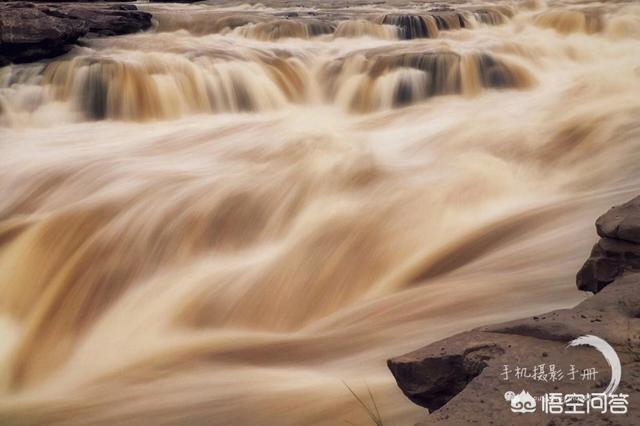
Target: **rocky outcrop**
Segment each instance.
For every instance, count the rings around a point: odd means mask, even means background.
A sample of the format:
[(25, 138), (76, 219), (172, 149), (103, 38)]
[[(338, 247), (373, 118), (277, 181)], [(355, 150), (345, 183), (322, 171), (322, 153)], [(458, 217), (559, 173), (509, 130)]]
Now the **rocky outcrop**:
[(67, 52), (81, 36), (106, 36), (124, 34), (145, 30), (151, 26), (151, 14), (138, 10), (134, 5), (88, 4), (67, 3), (53, 4), (45, 4), (25, 2), (0, 2), (0, 66), (12, 63), (24, 63), (57, 56)]
[[(389, 360), (388, 365), (400, 388), (407, 397), (431, 412), (424, 424), (468, 424), (521, 425), (600, 424), (631, 425), (640, 423), (640, 197), (614, 208), (597, 220), (597, 232), (602, 237), (577, 277), (578, 288), (597, 293), (572, 309), (559, 310), (502, 324), (475, 329), (429, 345), (414, 352)], [(585, 335), (596, 336), (605, 340), (615, 349), (622, 365), (622, 378), (616, 393), (628, 394), (628, 414), (601, 413), (562, 415), (543, 412), (542, 401), (538, 398), (536, 412), (515, 414), (505, 397), (510, 392), (517, 394), (524, 390), (535, 398), (549, 393), (582, 394), (602, 392), (610, 381), (611, 369), (601, 353), (591, 347), (568, 347), (568, 342)], [(562, 372), (562, 378), (550, 375), (551, 365)], [(593, 378), (582, 375), (589, 372), (596, 372)]]
[(640, 270), (640, 196), (622, 205), (614, 207), (596, 221), (596, 229), (601, 239), (594, 247), (589, 258), (578, 274), (577, 279), (578, 288), (585, 291), (597, 292), (612, 282), (626, 271)]
[(636, 244), (640, 244), (640, 196), (628, 202), (619, 206), (614, 207), (596, 221), (596, 228), (599, 235), (603, 238), (608, 238), (621, 240)]

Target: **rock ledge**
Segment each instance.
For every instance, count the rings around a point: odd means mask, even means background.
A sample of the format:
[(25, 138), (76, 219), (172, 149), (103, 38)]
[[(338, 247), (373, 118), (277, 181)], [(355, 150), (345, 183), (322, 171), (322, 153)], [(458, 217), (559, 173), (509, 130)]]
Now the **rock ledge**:
[(147, 29), (151, 26), (151, 14), (139, 10), (133, 5), (119, 4), (53, 3), (5, 2), (0, 4), (0, 66), (15, 63), (30, 62), (53, 57), (66, 53), (81, 36), (108, 36), (131, 33)]
[[(388, 360), (388, 366), (404, 394), (415, 403), (428, 409), (430, 414), (424, 424), (513, 424), (550, 425), (571, 424), (634, 425), (640, 422), (640, 196), (627, 203), (613, 208), (597, 220), (597, 231), (602, 238), (593, 248), (591, 255), (577, 275), (578, 288), (596, 294), (572, 309), (559, 310), (528, 318), (476, 329), (436, 342), (411, 353)], [(628, 394), (629, 411), (626, 415), (604, 414), (553, 415), (542, 413), (540, 408), (534, 413), (513, 413), (504, 393), (524, 390), (537, 397), (546, 393), (581, 394), (602, 392), (610, 380), (610, 368), (600, 353), (591, 347), (567, 348), (568, 342), (583, 335), (595, 335), (607, 341), (616, 350), (622, 365), (622, 380), (616, 393)], [(515, 378), (515, 366), (528, 368), (530, 372), (541, 364), (558, 366), (566, 377), (571, 364), (581, 371), (594, 367), (599, 374), (592, 380), (569, 380), (568, 376), (559, 381)]]

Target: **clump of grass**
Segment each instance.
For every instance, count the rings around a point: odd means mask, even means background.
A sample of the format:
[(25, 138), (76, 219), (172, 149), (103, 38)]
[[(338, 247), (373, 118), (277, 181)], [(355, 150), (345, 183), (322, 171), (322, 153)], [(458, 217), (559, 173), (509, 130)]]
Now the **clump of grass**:
[(373, 408), (372, 409), (361, 399), (351, 387), (343, 380), (342, 382), (345, 386), (350, 392), (367, 413), (369, 417), (376, 426), (384, 426), (381, 416), (374, 398), (370, 388), (367, 383), (367, 389)]

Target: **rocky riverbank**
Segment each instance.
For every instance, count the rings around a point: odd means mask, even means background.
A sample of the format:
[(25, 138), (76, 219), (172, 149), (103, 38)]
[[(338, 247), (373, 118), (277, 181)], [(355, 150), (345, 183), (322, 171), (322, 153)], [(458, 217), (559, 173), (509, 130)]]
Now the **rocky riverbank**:
[(0, 66), (15, 63), (30, 62), (53, 57), (63, 54), (70, 50), (81, 37), (92, 36), (111, 36), (141, 31), (151, 27), (151, 14), (138, 10), (136, 6), (128, 4), (78, 3), (5, 2), (0, 4)]
[[(613, 209), (597, 219), (596, 228), (601, 238), (577, 276), (578, 288), (595, 294), (572, 309), (559, 310), (524, 319), (476, 329), (436, 342), (411, 353), (389, 360), (388, 365), (402, 391), (413, 402), (428, 409), (431, 414), (425, 420), (425, 424), (540, 424), (549, 425), (572, 424), (632, 425), (640, 423), (640, 263), (640, 197)], [(549, 414), (541, 412), (549, 409), (538, 398), (534, 412), (514, 413), (507, 399), (524, 391), (536, 398), (548, 393), (581, 394), (602, 392), (610, 382), (612, 369), (597, 350), (589, 346), (567, 347), (570, 341), (584, 335), (598, 336), (609, 343), (616, 351), (622, 367), (621, 381), (615, 393), (627, 394), (628, 414), (601, 413), (597, 409), (588, 414), (579, 412)]]

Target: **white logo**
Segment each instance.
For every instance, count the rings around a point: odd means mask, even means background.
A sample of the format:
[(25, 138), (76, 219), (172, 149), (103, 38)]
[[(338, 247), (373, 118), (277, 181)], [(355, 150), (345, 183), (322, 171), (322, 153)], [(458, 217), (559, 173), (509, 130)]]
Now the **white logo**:
[(621, 364), (618, 356), (615, 350), (604, 340), (596, 336), (590, 335), (585, 335), (570, 341), (568, 347), (572, 347), (585, 345), (592, 346), (602, 354), (607, 362), (611, 369), (611, 379), (609, 384), (603, 393), (610, 395), (612, 395), (619, 385), (621, 378)]
[[(620, 360), (614, 348), (601, 338), (591, 335), (585, 335), (572, 340), (567, 347), (590, 346), (599, 351), (605, 359), (611, 370), (611, 379), (604, 391), (597, 393), (578, 394), (546, 393), (539, 397), (534, 397), (523, 389), (519, 394), (508, 390), (504, 395), (505, 400), (509, 402), (511, 411), (515, 413), (532, 413), (536, 411), (537, 405), (536, 399), (541, 400), (541, 412), (549, 414), (582, 414), (597, 413), (626, 414), (628, 410), (628, 395), (620, 393), (615, 393), (620, 383), (622, 370)], [(557, 381), (562, 380), (564, 373), (553, 364), (546, 367), (550, 370), (545, 370), (545, 364), (540, 364), (534, 368), (532, 372), (528, 373), (526, 368), (516, 367), (515, 379), (526, 378), (538, 381)], [(582, 380), (596, 376), (597, 372), (595, 368), (589, 368), (582, 371)], [(511, 369), (506, 364), (502, 375), (504, 379), (508, 380)], [(571, 364), (571, 371), (567, 373), (574, 381), (575, 369)]]
[(505, 393), (505, 399), (510, 401), (512, 411), (518, 413), (531, 413), (536, 411), (536, 402), (534, 398), (526, 391), (522, 390), (517, 396), (514, 392), (510, 391)]

